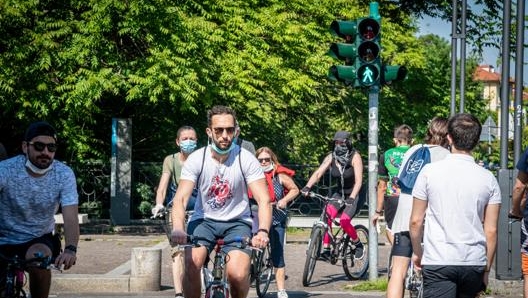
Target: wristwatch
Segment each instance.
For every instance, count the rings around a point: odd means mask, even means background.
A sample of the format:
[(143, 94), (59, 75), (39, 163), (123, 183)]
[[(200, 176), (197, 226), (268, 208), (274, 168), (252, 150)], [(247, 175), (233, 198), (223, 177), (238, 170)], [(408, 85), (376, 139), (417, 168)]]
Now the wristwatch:
[(68, 250), (74, 253), (78, 252), (77, 251), (77, 247), (74, 245), (67, 245), (65, 248), (65, 250)]
[(375, 210), (375, 214), (376, 213), (380, 215), (383, 215), (383, 210)]

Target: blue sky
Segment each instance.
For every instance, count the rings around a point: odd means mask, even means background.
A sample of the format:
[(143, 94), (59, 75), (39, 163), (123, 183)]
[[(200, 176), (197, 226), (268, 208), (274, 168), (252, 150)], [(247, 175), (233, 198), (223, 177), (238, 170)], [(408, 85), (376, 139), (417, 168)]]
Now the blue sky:
[[(451, 22), (447, 22), (436, 18), (427, 17), (420, 20), (419, 24), (420, 30), (419, 35), (435, 34), (442, 37), (451, 42)], [(501, 72), (501, 68), (500, 64), (502, 60), (499, 51), (500, 50), (488, 48), (484, 50), (483, 57), (481, 64), (488, 64), (494, 66), (497, 72)], [(527, 85), (528, 79), (528, 65), (525, 64), (523, 68), (523, 79), (524, 85)], [(511, 77), (515, 77), (515, 61), (510, 62), (510, 71)], [(524, 49), (524, 61), (528, 61), (528, 50)], [(469, 53), (471, 49), (469, 45), (465, 45), (467, 46), (466, 52)], [(460, 45), (457, 49), (458, 51), (457, 55), (460, 59)], [(525, 45), (528, 41), (528, 38), (525, 31)]]

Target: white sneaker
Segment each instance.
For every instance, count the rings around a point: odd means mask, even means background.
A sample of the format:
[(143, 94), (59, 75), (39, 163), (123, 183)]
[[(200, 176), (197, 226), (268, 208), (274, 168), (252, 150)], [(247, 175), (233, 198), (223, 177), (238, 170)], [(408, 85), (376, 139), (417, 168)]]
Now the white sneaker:
[(277, 298), (288, 298), (288, 295), (285, 289), (281, 290), (280, 289), (277, 293)]

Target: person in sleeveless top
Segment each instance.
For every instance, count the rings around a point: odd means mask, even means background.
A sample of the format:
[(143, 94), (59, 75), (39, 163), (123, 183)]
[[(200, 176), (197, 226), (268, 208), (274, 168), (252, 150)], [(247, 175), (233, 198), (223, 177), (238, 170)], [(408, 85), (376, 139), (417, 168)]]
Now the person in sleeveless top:
[[(342, 228), (352, 240), (356, 248), (355, 252), (355, 256), (358, 260), (363, 257), (364, 251), (363, 246), (351, 221), (352, 218), (356, 213), (358, 207), (358, 196), (362, 184), (363, 164), (360, 154), (352, 146), (350, 139), (350, 133), (345, 131), (337, 131), (334, 136), (332, 153), (327, 155), (319, 167), (311, 176), (306, 185), (300, 192), (306, 196), (312, 187), (317, 183), (328, 169), (332, 178), (337, 180), (337, 188), (332, 195), (333, 198), (341, 198), (345, 200), (346, 204), (342, 207), (336, 202), (331, 202), (325, 211), (328, 215), (328, 224), (331, 229), (333, 220), (341, 213), (340, 220), (340, 224)], [(326, 234), (323, 240), (324, 251), (323, 249), (322, 258), (328, 258), (330, 254), (330, 237)]]
[(284, 244), (287, 220), (287, 210), (288, 204), (294, 200), (299, 194), (299, 189), (292, 178), (296, 172), (283, 166), (279, 162), (274, 152), (269, 147), (261, 147), (256, 152), (256, 156), (264, 172), (267, 182), (271, 201), (274, 206), (273, 210), (272, 225), (270, 231), (270, 238), (272, 262), (275, 269), (275, 278), (277, 286), (277, 298), (289, 298), (285, 288), (285, 272), (284, 249)]

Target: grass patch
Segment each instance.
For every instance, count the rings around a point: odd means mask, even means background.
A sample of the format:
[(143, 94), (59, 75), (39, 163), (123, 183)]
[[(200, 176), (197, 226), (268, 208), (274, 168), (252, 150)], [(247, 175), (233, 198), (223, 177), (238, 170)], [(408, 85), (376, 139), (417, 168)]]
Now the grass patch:
[(384, 292), (387, 290), (387, 286), (388, 282), (387, 278), (379, 278), (379, 279), (372, 281), (365, 281), (358, 284), (345, 286), (345, 290), (358, 291), (379, 291)]
[(302, 234), (309, 233), (311, 232), (311, 228), (305, 228), (291, 227), (287, 227), (287, 233), (290, 234)]

